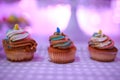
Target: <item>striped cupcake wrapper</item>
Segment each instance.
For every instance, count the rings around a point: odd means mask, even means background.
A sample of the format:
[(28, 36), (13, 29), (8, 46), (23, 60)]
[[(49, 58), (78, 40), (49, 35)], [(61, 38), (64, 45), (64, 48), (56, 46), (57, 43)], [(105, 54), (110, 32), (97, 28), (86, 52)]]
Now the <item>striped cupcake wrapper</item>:
[(49, 51), (49, 55), (51, 62), (60, 63), (70, 63), (74, 61), (75, 60), (75, 56), (76, 50), (72, 49), (68, 50), (70, 51), (65, 51), (65, 53), (63, 49), (63, 51), (58, 51), (55, 49), (54, 51), (53, 47), (51, 51), (49, 47), (48, 53)]
[(115, 47), (116, 51), (111, 51), (103, 50), (105, 51), (101, 50), (98, 50), (90, 47), (88, 48), (90, 53), (90, 57), (95, 60), (105, 62), (110, 62), (115, 60), (117, 52), (117, 49)]

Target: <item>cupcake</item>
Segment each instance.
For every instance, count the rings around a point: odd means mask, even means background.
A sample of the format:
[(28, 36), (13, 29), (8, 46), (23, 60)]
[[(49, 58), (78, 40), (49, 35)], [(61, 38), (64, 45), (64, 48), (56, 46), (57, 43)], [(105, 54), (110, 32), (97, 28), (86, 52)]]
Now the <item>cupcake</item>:
[(115, 60), (116, 55), (118, 51), (118, 49), (114, 46), (114, 42), (111, 38), (104, 34), (103, 35), (101, 29), (98, 33), (94, 33), (90, 40), (88, 44), (89, 44), (88, 47), (90, 54), (91, 58), (98, 61), (106, 62), (110, 62)]
[(50, 59), (51, 62), (58, 63), (70, 63), (74, 61), (75, 59), (76, 48), (71, 40), (63, 33), (61, 33), (59, 28), (58, 27), (56, 32), (54, 32), (54, 34), (49, 37), (50, 46), (48, 47), (48, 51)]
[(3, 17), (3, 21), (7, 24), (10, 29), (14, 27), (13, 26), (16, 24), (20, 24), (19, 25), (24, 28), (24, 26), (29, 26), (30, 24), (28, 20), (24, 17), (23, 16), (19, 16), (12, 14), (14, 15), (10, 15), (10, 16), (6, 18), (7, 17)]
[(6, 39), (3, 39), (2, 44), (3, 42), (3, 47), (6, 54), (8, 60), (13, 61), (17, 61), (15, 62), (19, 61), (23, 61), (30, 60), (33, 58), (34, 54), (35, 50), (36, 52), (36, 48), (37, 44), (36, 41), (32, 39), (27, 31), (23, 31), (25, 30), (19, 28), (18, 24), (15, 25), (13, 30), (9, 30), (6, 34)]
[(8, 23), (13, 24), (18, 23), (17, 17), (14, 15), (10, 15), (6, 20)]

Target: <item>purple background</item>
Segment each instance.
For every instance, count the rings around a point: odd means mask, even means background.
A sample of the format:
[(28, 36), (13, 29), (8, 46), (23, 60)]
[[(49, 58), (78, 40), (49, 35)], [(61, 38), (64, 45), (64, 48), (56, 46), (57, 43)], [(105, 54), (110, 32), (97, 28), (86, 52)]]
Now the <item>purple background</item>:
[[(87, 44), (90, 37), (93, 33), (99, 31), (97, 30), (102, 29), (103, 33), (104, 33), (110, 36), (115, 42), (115, 46), (119, 49), (120, 49), (120, 36), (119, 31), (120, 33), (120, 26), (119, 28), (120, 22), (120, 0), (26, 0), (8, 2), (9, 0), (0, 0), (0, 19), (5, 16), (9, 16), (11, 14), (21, 15), (23, 16), (30, 21), (31, 25), (24, 28), (26, 29), (37, 42), (38, 44), (37, 51), (33, 60), (29, 62), (27, 62), (13, 63), (6, 60), (5, 54), (2, 48), (1, 48), (0, 53), (0, 80), (53, 80), (97, 80), (95, 79), (102, 80), (119, 80), (120, 76), (120, 56), (119, 51), (115, 61), (107, 63), (94, 61), (89, 58), (89, 53), (87, 48)], [(55, 64), (48, 61), (49, 59), (48, 55), (47, 48), (49, 45), (48, 39), (50, 35), (52, 35), (55, 30), (58, 25), (62, 31), (70, 37), (74, 42), (77, 48), (76, 59), (74, 63), (66, 64)], [(1, 28), (0, 35), (1, 41), (4, 37), (5, 39), (5, 34), (8, 29), (8, 28), (5, 23)], [(2, 44), (0, 43), (1, 47), (2, 47)]]

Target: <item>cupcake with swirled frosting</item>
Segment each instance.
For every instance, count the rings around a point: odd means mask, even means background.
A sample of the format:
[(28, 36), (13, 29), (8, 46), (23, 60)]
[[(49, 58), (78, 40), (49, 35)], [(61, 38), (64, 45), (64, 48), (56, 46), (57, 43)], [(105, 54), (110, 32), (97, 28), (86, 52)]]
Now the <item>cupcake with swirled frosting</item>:
[(111, 38), (104, 34), (103, 35), (101, 29), (98, 33), (94, 33), (92, 37), (90, 39), (88, 44), (89, 46), (88, 47), (90, 54), (91, 58), (95, 60), (100, 61), (107, 62), (114, 61), (117, 53), (118, 51), (119, 50), (115, 47), (114, 42)]
[(3, 44), (4, 50), (6, 54), (8, 60), (13, 61), (24, 61), (31, 60), (33, 58), (34, 54), (34, 53), (36, 50), (37, 45), (36, 41), (31, 38), (29, 33), (28, 32), (23, 30), (24, 29), (20, 29), (18, 24), (15, 25), (13, 30), (9, 30), (6, 34), (6, 39), (3, 39)]
[(50, 60), (51, 62), (60, 63), (69, 63), (74, 61), (75, 59), (76, 48), (71, 40), (63, 33), (61, 33), (59, 28), (58, 27), (56, 32), (54, 32), (54, 34), (49, 37), (50, 47), (49, 45), (48, 49)]

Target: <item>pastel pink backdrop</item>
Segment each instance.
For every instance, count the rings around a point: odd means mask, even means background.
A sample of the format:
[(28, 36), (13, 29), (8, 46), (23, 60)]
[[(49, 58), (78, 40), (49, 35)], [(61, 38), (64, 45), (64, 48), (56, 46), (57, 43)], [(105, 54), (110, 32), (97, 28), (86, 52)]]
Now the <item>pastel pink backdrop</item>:
[[(0, 5), (1, 13), (0, 11), (0, 16), (8, 16), (11, 14), (22, 15), (26, 18), (30, 20), (31, 24), (31, 26), (26, 26), (26, 28), (24, 28), (32, 34), (32, 36), (39, 38), (38, 37), (39, 35), (39, 37), (43, 36), (44, 37), (46, 41), (48, 41), (48, 37), (53, 34), (54, 31), (55, 33), (56, 27), (60, 27), (61, 31), (62, 31), (69, 35), (74, 41), (76, 40), (78, 41), (83, 39), (84, 37), (86, 41), (87, 41), (90, 36), (95, 32), (97, 32), (100, 28), (106, 34), (110, 35), (112, 37), (116, 40), (120, 40), (119, 37), (120, 36), (119, 33), (120, 29), (119, 26), (120, 22), (120, 18), (119, 14), (120, 12), (120, 8), (119, 10), (120, 3), (118, 0), (111, 3), (111, 8), (107, 9), (106, 8), (98, 9), (95, 8), (90, 6), (88, 7), (86, 7), (82, 5), (77, 4), (77, 6), (75, 5), (76, 3), (59, 4), (51, 5), (40, 7), (38, 7), (36, 0), (21, 0), (21, 2), (15, 3), (11, 5), (3, 4)], [(3, 28), (3, 33), (6, 32), (7, 29)], [(40, 37), (39, 40), (41, 39), (42, 40)], [(75, 6), (75, 11), (74, 9)], [(43, 4), (42, 2), (41, 4)]]

